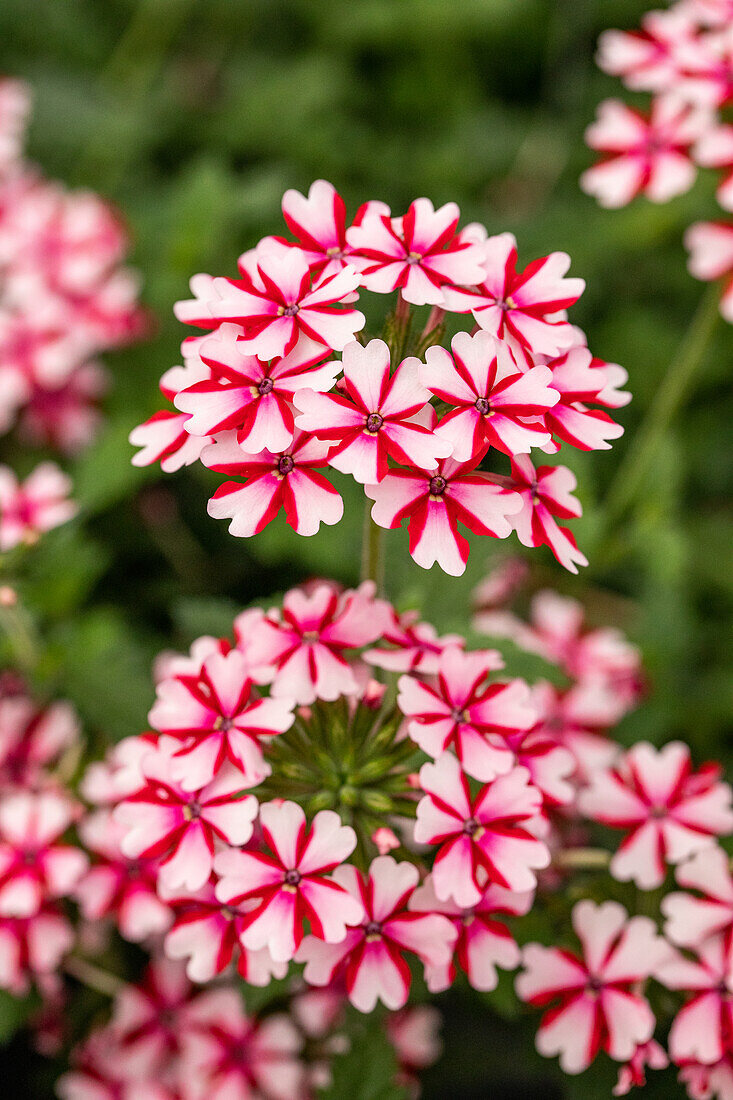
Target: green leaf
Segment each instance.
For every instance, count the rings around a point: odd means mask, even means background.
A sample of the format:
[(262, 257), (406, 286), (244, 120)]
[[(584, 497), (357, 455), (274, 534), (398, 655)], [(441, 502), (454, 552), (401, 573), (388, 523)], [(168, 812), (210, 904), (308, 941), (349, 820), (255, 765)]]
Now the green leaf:
[(385, 1032), (383, 1015), (374, 1013), (367, 1017), (359, 1016), (355, 1013), (350, 1013), (346, 1032), (351, 1045), (347, 1052), (334, 1058), (332, 1083), (320, 1095), (329, 1100), (405, 1100), (408, 1094), (405, 1088), (396, 1083), (398, 1068), (394, 1050)]

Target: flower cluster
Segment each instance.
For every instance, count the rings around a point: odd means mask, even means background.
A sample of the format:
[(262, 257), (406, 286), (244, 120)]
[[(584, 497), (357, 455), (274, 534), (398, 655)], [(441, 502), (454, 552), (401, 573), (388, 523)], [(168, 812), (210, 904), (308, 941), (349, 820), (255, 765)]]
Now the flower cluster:
[[(726, 213), (733, 211), (733, 127), (725, 118), (733, 100), (733, 23), (728, 0), (679, 0), (666, 11), (652, 11), (643, 18), (641, 28), (632, 32), (605, 31), (599, 42), (598, 64), (605, 72), (621, 78), (629, 90), (652, 93), (649, 112), (639, 111), (614, 98), (600, 104), (596, 121), (585, 132), (589, 146), (602, 154), (602, 160), (584, 173), (580, 184), (605, 207), (622, 207), (641, 194), (653, 202), (665, 202), (691, 189), (699, 167), (719, 170), (722, 174), (717, 191), (718, 203)], [(733, 224), (724, 219), (714, 222), (698, 222), (689, 228), (685, 238), (691, 274), (703, 281), (725, 279), (720, 308), (723, 317), (733, 323)]]
[[(509, 232), (490, 237), (480, 224), (459, 228), (459, 209), (453, 202), (437, 209), (420, 197), (398, 218), (382, 202), (366, 202), (349, 225), (344, 202), (330, 183), (319, 179), (306, 196), (288, 190), (281, 207), (292, 238), (268, 237), (240, 257), (238, 279), (198, 275), (190, 282), (194, 298), (177, 304), (178, 319), (206, 331), (182, 343), (183, 364), (163, 374), (160, 391), (176, 408), (162, 410), (131, 433), (138, 466), (158, 461), (167, 472), (197, 461), (227, 478), (208, 503), (211, 516), (230, 520), (230, 533), (246, 538), (257, 534), (282, 511), (295, 532), (309, 536), (341, 519), (344, 505), (330, 471), (353, 476), (373, 502), (372, 519), (381, 528), (408, 526), (411, 556), (425, 569), (436, 563), (452, 576), (464, 572), (470, 545), (460, 529), (504, 539), (514, 530), (525, 547), (547, 545), (562, 565), (574, 572), (587, 561), (563, 522), (581, 515), (573, 474), (566, 466), (535, 465), (532, 448), (554, 455), (564, 445), (585, 450), (606, 449), (623, 431), (606, 410), (626, 404), (623, 369), (591, 356), (583, 333), (567, 321), (567, 312), (585, 289), (582, 279), (566, 277), (570, 257), (557, 251), (520, 269), (515, 238)], [(360, 291), (397, 295), (381, 340), (364, 336), (365, 316), (355, 306)], [(443, 347), (446, 316), (471, 318), (472, 331), (460, 331)], [(416, 323), (416, 310), (430, 306), (423, 321)], [(505, 461), (506, 474), (491, 467)]]
[[(144, 1100), (293, 1100), (309, 1100), (330, 1083), (333, 1059), (348, 1049), (348, 1037), (343, 1033), (344, 993), (295, 990), (268, 1014), (249, 1013), (238, 991), (230, 985), (200, 992), (191, 985), (182, 966), (159, 957), (152, 960), (138, 984), (122, 986), (114, 999), (110, 1022), (94, 1031), (72, 1052), (72, 1067), (56, 1084), (60, 1100)], [(399, 1075), (396, 1085), (411, 1084), (415, 1073), (436, 1060), (440, 1050), (435, 1009), (410, 1008), (390, 1019), (385, 1033), (395, 1051)]]
[(61, 184), (44, 179), (38, 170), (23, 159), (23, 133), (30, 106), (30, 94), (25, 84), (6, 78), (0, 81), (0, 432), (8, 431), (17, 421), (22, 438), (71, 453), (87, 444), (95, 434), (99, 417), (97, 403), (106, 386), (106, 375), (95, 357), (140, 335), (146, 325), (138, 303), (138, 278), (122, 265), (128, 246), (127, 233), (119, 218), (98, 196), (86, 191), (66, 191)]
[(42, 534), (68, 521), (77, 513), (77, 505), (70, 499), (71, 487), (70, 479), (53, 462), (43, 462), (20, 484), (14, 471), (8, 466), (0, 465), (0, 552), (6, 552), (22, 545), (29, 546), (34, 544)]
[(76, 936), (61, 901), (72, 896), (88, 864), (83, 849), (62, 839), (82, 809), (64, 785), (65, 760), (76, 756), (80, 728), (69, 704), (57, 703), (41, 709), (32, 701), (21, 682), (7, 672), (0, 675), (0, 987), (19, 995), (27, 991), (32, 980), (48, 995), (59, 986), (57, 967), (74, 942)]

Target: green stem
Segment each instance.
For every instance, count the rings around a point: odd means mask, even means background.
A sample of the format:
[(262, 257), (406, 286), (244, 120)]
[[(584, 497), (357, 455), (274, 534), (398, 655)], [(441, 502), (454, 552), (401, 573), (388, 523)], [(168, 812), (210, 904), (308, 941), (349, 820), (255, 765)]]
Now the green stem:
[(126, 985), (125, 981), (117, 976), (77, 956), (71, 955), (65, 959), (63, 966), (65, 971), (76, 980), (82, 984), (106, 996), (113, 997)]
[(555, 865), (566, 869), (583, 870), (594, 870), (607, 868), (610, 862), (611, 854), (604, 849), (594, 848), (572, 848), (558, 851), (553, 859)]
[(382, 553), (383, 535), (383, 529), (374, 523), (371, 518), (372, 501), (367, 499), (366, 503), (363, 528), (361, 574), (362, 581), (370, 579), (375, 582), (378, 593), (382, 591), (384, 582), (384, 562)]
[(650, 470), (666, 431), (690, 392), (696, 372), (702, 362), (718, 318), (720, 294), (718, 284), (712, 284), (703, 296), (685, 336), (657, 391), (655, 398), (622, 461), (611, 485), (606, 501), (605, 518), (609, 526), (618, 520), (635, 501), (640, 487)]
[(5, 633), (11, 648), (14, 660), (20, 670), (25, 673), (31, 673), (35, 670), (39, 657), (39, 645), (32, 622), (26, 610), (17, 602), (11, 606), (0, 606), (0, 629)]

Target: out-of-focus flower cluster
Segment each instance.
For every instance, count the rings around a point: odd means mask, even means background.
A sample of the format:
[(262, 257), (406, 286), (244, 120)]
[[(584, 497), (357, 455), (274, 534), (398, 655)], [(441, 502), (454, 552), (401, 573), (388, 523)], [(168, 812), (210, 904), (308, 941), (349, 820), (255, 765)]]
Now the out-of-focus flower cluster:
[(106, 388), (106, 375), (96, 356), (138, 337), (147, 325), (138, 303), (138, 277), (122, 265), (129, 245), (127, 232), (118, 215), (99, 196), (87, 191), (67, 191), (60, 183), (46, 180), (36, 167), (26, 162), (23, 155), (24, 128), (30, 111), (30, 90), (19, 81), (0, 79), (0, 433), (17, 425), (20, 436), (27, 441), (71, 453), (91, 442), (99, 422), (98, 401)]
[[(425, 569), (437, 563), (452, 576), (463, 573), (470, 548), (460, 529), (504, 539), (514, 530), (524, 546), (547, 545), (562, 565), (574, 572), (587, 561), (563, 522), (581, 515), (573, 474), (566, 466), (535, 465), (532, 448), (554, 456), (562, 446), (606, 450), (623, 431), (606, 410), (626, 404), (624, 369), (595, 358), (565, 313), (584, 291), (583, 279), (566, 278), (570, 257), (559, 251), (520, 267), (515, 239), (509, 232), (490, 237), (480, 224), (459, 228), (459, 208), (451, 202), (436, 210), (427, 198), (418, 199), (398, 218), (382, 202), (367, 201), (349, 223), (343, 201), (330, 183), (318, 180), (306, 196), (288, 190), (281, 206), (291, 238), (268, 237), (239, 258), (239, 278), (196, 275), (190, 283), (194, 298), (177, 304), (178, 319), (206, 331), (182, 342), (183, 364), (163, 375), (160, 391), (176, 408), (161, 411), (131, 433), (139, 466), (158, 461), (167, 472), (197, 461), (229, 478), (208, 503), (211, 516), (229, 519), (232, 535), (255, 536), (282, 511), (297, 533), (309, 536), (341, 519), (344, 505), (328, 471), (350, 474), (373, 502), (372, 519), (384, 529), (408, 524), (411, 556)], [(361, 291), (397, 295), (380, 340), (364, 337), (365, 315), (354, 307)], [(442, 347), (448, 315), (470, 318), (472, 331), (460, 331)]]
[[(599, 41), (598, 64), (605, 72), (620, 77), (630, 91), (652, 93), (649, 111), (637, 110), (614, 98), (600, 104), (596, 121), (585, 132), (589, 146), (603, 155), (600, 162), (585, 172), (580, 184), (605, 207), (620, 208), (642, 193), (652, 202), (665, 202), (691, 189), (700, 166), (722, 172), (716, 199), (726, 213), (733, 211), (733, 127), (727, 118), (733, 99), (733, 15), (729, 0), (679, 0), (667, 10), (647, 12), (638, 31), (606, 30)], [(691, 274), (704, 281), (724, 280), (720, 307), (723, 318), (733, 323), (733, 225), (728, 218), (713, 222), (699, 222), (689, 227), (685, 238)]]

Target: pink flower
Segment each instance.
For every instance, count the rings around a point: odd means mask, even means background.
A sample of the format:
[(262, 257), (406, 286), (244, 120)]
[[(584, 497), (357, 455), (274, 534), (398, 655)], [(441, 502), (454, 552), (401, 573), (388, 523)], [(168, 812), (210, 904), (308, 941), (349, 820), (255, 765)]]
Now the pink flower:
[(485, 782), (510, 771), (514, 763), (514, 756), (505, 739), (521, 730), (527, 730), (535, 723), (537, 715), (530, 705), (529, 689), (524, 681), (516, 679), (507, 683), (488, 683), (489, 675), (501, 666), (494, 651), (465, 653), (456, 647), (449, 647), (439, 656), (437, 683), (423, 683), (409, 676), (402, 676), (399, 681), (398, 707), (407, 718), (409, 735), (421, 749), (435, 760), (448, 749), (454, 749), (464, 771), (472, 777)]
[[(268, 364), (241, 350), (241, 328), (225, 323), (200, 346), (201, 357), (211, 370), (211, 377), (189, 385), (175, 396), (175, 407), (187, 414), (186, 431), (193, 435), (209, 437), (226, 430), (237, 429), (237, 442), (244, 451), (256, 454), (266, 449), (274, 453), (286, 449), (293, 441), (294, 419), (291, 403), (295, 392), (305, 387), (315, 390), (331, 389), (341, 364), (332, 362), (313, 368), (313, 355), (300, 343), (284, 358), (277, 358)], [(318, 349), (318, 357), (322, 358), (328, 349)]]
[(70, 845), (55, 843), (68, 828), (76, 816), (76, 808), (68, 798), (49, 789), (37, 794), (19, 792), (7, 795), (0, 804), (0, 917), (32, 917), (39, 912), (45, 901), (70, 895), (87, 868), (88, 860), (81, 850)]
[[(364, 315), (346, 304), (359, 285), (359, 275), (349, 266), (334, 274), (326, 274), (314, 279), (305, 253), (270, 240), (259, 247), (252, 263), (240, 263), (241, 279), (215, 278), (207, 288), (208, 320), (205, 316), (192, 322), (212, 329), (223, 321), (233, 321), (242, 326), (241, 352), (257, 356), (264, 361), (287, 355), (304, 336), (309, 347), (314, 343), (340, 352), (365, 324)], [(175, 311), (180, 320), (189, 320), (188, 302)]]
[(528, 784), (529, 776), (525, 769), (517, 768), (484, 786), (472, 797), (467, 780), (456, 757), (446, 752), (437, 762), (423, 765), (420, 772), (420, 786), (426, 794), (418, 804), (415, 839), (418, 843), (440, 845), (433, 867), (432, 881), (437, 895), (441, 900), (453, 899), (461, 908), (470, 908), (478, 903), (489, 883), (496, 883), (508, 889), (520, 892), (534, 888), (536, 881), (534, 870), (548, 866), (551, 859), (546, 845), (532, 834), (541, 806), (541, 794)]
[(707, 130), (701, 135), (694, 149), (694, 156), (698, 164), (703, 167), (725, 169), (725, 175), (717, 189), (716, 196), (721, 207), (727, 211), (733, 211), (733, 125), (725, 122)]
[(442, 1046), (439, 1036), (441, 1021), (441, 1013), (431, 1005), (408, 1006), (408, 1007), (396, 1013), (388, 1015), (386, 1019), (386, 1028), (389, 1038), (395, 1049), (400, 1069), (398, 1083), (406, 1085), (414, 1090), (420, 1087), (420, 1072), (436, 1062), (441, 1054)]
[(61, 1100), (180, 1100), (180, 1094), (173, 1086), (136, 1073), (134, 1057), (129, 1057), (120, 1042), (113, 1028), (107, 1026), (93, 1031), (71, 1054), (71, 1068), (60, 1077), (56, 1084), (56, 1091)]
[(244, 452), (237, 442), (234, 432), (225, 434), (203, 451), (202, 462), (211, 469), (226, 475), (244, 477), (244, 484), (229, 481), (221, 485), (209, 502), (208, 511), (213, 518), (228, 518), (232, 520), (229, 527), (230, 533), (240, 537), (250, 537), (262, 530), (284, 509), (287, 521), (298, 534), (308, 536), (317, 534), (321, 523), (336, 525), (343, 516), (343, 502), (337, 491), (319, 470), (328, 465), (329, 445), (296, 429), (292, 443), (280, 453), (264, 450), (256, 455)]
[(79, 741), (79, 721), (71, 705), (62, 701), (41, 709), (21, 690), (5, 689), (0, 681), (0, 785), (31, 787), (42, 784), (45, 777), (44, 769), (57, 762), (60, 756)]
[(316, 274), (329, 276), (337, 273), (351, 261), (351, 250), (346, 241), (346, 211), (344, 201), (330, 182), (318, 179), (311, 185), (307, 197), (293, 189), (286, 191), (282, 200), (282, 211), (286, 224), (295, 237), (311, 268)]
[(115, 996), (110, 1024), (120, 1048), (120, 1059), (125, 1075), (132, 1079), (153, 1079), (164, 1080), (170, 1076), (170, 1062), (180, 1056), (185, 1031), (190, 1024), (189, 1009), (193, 1006), (191, 985), (181, 964), (161, 958), (151, 960), (139, 984), (125, 984)]
[(520, 503), (512, 491), (495, 483), (490, 475), (475, 471), (475, 462), (460, 464), (449, 458), (442, 461), (434, 474), (414, 468), (391, 470), (381, 483), (365, 486), (366, 495), (375, 502), (371, 512), (372, 518), (377, 525), (387, 528), (398, 528), (408, 518), (410, 554), (421, 567), (428, 569), (437, 562), (446, 573), (456, 577), (464, 573), (469, 552), (469, 542), (458, 532), (458, 521), (474, 533), (501, 538), (507, 537), (512, 529), (509, 518), (518, 510)]
[(361, 1012), (372, 1012), (379, 1000), (391, 1010), (402, 1008), (408, 999), (411, 982), (410, 970), (403, 956), (404, 952), (415, 953), (426, 968), (448, 966), (457, 934), (450, 921), (436, 913), (420, 913), (408, 910), (408, 904), (419, 879), (418, 867), (409, 863), (398, 863), (391, 856), (385, 855), (372, 860), (367, 880), (353, 865), (338, 867), (333, 878), (363, 906), (364, 918), (359, 928), (350, 928), (341, 943), (329, 944), (314, 936), (306, 936), (298, 951), (296, 961), (306, 962), (304, 977), (311, 985), (328, 986), (341, 974), (344, 978), (349, 1000)]
[(596, 198), (601, 206), (612, 208), (624, 207), (637, 195), (643, 194), (653, 202), (663, 203), (689, 190), (695, 180), (696, 170), (689, 154), (690, 147), (701, 135), (708, 124), (708, 115), (700, 109), (667, 96), (654, 98), (648, 118), (617, 100), (607, 100), (599, 105), (597, 119), (586, 131), (586, 141), (591, 148), (605, 154), (605, 159), (584, 172), (581, 178), (581, 188)]
[(219, 854), (214, 862), (219, 879), (215, 892), (221, 903), (238, 905), (251, 898), (258, 903), (244, 918), (243, 945), (251, 949), (267, 947), (276, 962), (292, 959), (303, 938), (303, 922), (308, 919), (313, 934), (328, 943), (339, 943), (347, 935), (347, 926), (360, 923), (363, 915), (363, 906), (329, 875), (350, 855), (356, 845), (356, 835), (350, 827), (342, 825), (338, 814), (325, 810), (316, 814), (309, 830), (302, 809), (294, 802), (272, 803), (260, 807), (260, 817), (265, 843), (272, 855), (230, 850)]
[(551, 388), (551, 373), (547, 367), (539, 366), (520, 371), (508, 347), (483, 330), (473, 336), (461, 331), (451, 342), (452, 355), (444, 348), (435, 345), (426, 351), (426, 364), (420, 366), (420, 379), (435, 396), (455, 407), (442, 418), (436, 432), (451, 444), (453, 459), (461, 462), (474, 461), (491, 446), (509, 455), (529, 452), (532, 446), (543, 446), (549, 442), (550, 436), (544, 425), (544, 415), (558, 400), (558, 393)]
[(200, 790), (216, 776), (227, 760), (244, 774), (238, 780), (240, 788), (257, 785), (270, 771), (264, 762), (260, 740), (286, 731), (293, 724), (292, 704), (286, 699), (261, 698), (255, 691), (244, 654), (237, 649), (227, 653), (213, 653), (204, 661), (198, 674), (181, 674), (162, 681), (157, 688), (156, 701), (148, 717), (153, 728), (178, 739), (181, 744), (172, 761), (172, 775), (186, 791)]
[(731, 873), (729, 855), (719, 846), (711, 846), (703, 849), (677, 867), (675, 875), (678, 884), (688, 890), (698, 891), (701, 896), (684, 892), (673, 892), (662, 899), (661, 908), (666, 918), (665, 936), (679, 946), (694, 948), (709, 937), (723, 932), (728, 933), (733, 925), (733, 877)]
[(719, 769), (708, 765), (695, 773), (692, 769), (689, 747), (681, 742), (671, 742), (659, 750), (642, 741), (628, 751), (616, 767), (593, 776), (589, 787), (580, 795), (579, 804), (582, 813), (606, 825), (628, 831), (611, 862), (611, 873), (621, 881), (634, 881), (641, 889), (652, 889), (664, 883), (667, 863), (676, 864), (714, 843), (714, 836), (730, 834), (733, 830), (732, 790), (728, 785), (717, 781)]
[(346, 238), (354, 253), (353, 259), (361, 272), (361, 283), (368, 290), (379, 293), (389, 293), (399, 289), (404, 300), (415, 305), (429, 304), (441, 306), (445, 303), (444, 287), (471, 285), (479, 282), (482, 276), (483, 243), (456, 232), (460, 215), (458, 205), (449, 202), (436, 211), (429, 199), (420, 198), (412, 202), (403, 218), (391, 218), (388, 209), (373, 208), (366, 213), (360, 222), (347, 230)]
[(582, 450), (610, 449), (609, 440), (621, 437), (624, 429), (602, 410), (586, 408), (589, 402), (606, 403), (604, 392), (608, 384), (606, 372), (585, 347), (574, 347), (560, 357), (548, 363), (552, 376), (550, 384), (560, 395), (560, 399), (545, 415), (545, 425), (550, 432), (562, 441)]
[(436, 469), (437, 459), (449, 455), (452, 447), (416, 419), (432, 396), (418, 379), (419, 361), (413, 358), (404, 360), (390, 377), (390, 351), (382, 340), (372, 340), (365, 348), (355, 342), (344, 348), (343, 359), (345, 395), (318, 393), (304, 388), (297, 393), (294, 401), (301, 413), (296, 422), (299, 428), (333, 444), (328, 456), (328, 464), (365, 484), (382, 481), (388, 471), (388, 459), (429, 470)]
[(85, 920), (96, 922), (112, 915), (122, 937), (133, 942), (140, 942), (167, 931), (172, 921), (171, 909), (157, 897), (158, 861), (140, 859), (134, 860), (124, 857), (121, 846), (124, 830), (113, 818), (110, 811), (104, 810), (85, 817), (80, 824), (79, 831), (83, 844), (95, 857), (93, 864), (76, 886), (74, 894)]
[(380, 637), (389, 614), (386, 602), (374, 598), (374, 584), (366, 582), (357, 589), (341, 593), (329, 584), (317, 584), (308, 593), (302, 589), (292, 589), (284, 596), (282, 614), (273, 609), (246, 634), (238, 636), (238, 644), (244, 651), (256, 678), (272, 682), (272, 695), (277, 698), (284, 696), (301, 705), (308, 705), (318, 698), (330, 701), (358, 693), (359, 686), (344, 651), (362, 647)]
[(244, 845), (251, 837), (258, 807), (257, 800), (252, 795), (241, 795), (247, 781), (238, 769), (228, 764), (218, 771), (213, 781), (200, 788), (186, 789), (173, 778), (176, 770), (176, 740), (162, 737), (159, 747), (145, 757), (142, 764), (147, 783), (144, 788), (121, 803), (115, 811), (115, 820), (124, 830), (121, 840), (122, 851), (130, 859), (160, 859), (159, 878), (167, 891), (200, 889), (211, 875), (216, 850), (229, 845)]
[(0, 466), (0, 551), (9, 551), (21, 543), (32, 544), (42, 534), (70, 520), (77, 512), (77, 505), (69, 499), (71, 481), (53, 462), (43, 462), (20, 485), (14, 472), (8, 466)]
[(520, 494), (522, 501), (522, 509), (512, 515), (512, 522), (522, 545), (530, 547), (547, 546), (561, 565), (573, 573), (578, 573), (578, 565), (587, 566), (587, 559), (579, 550), (571, 532), (557, 524), (556, 519), (578, 518), (582, 513), (581, 505), (572, 494), (576, 486), (575, 475), (565, 466), (540, 466), (535, 469), (530, 457), (520, 455), (511, 459), (511, 478), (494, 477), (497, 483)]
[(507, 343), (517, 358), (521, 357), (531, 367), (533, 355), (557, 356), (574, 342), (574, 332), (571, 325), (564, 320), (562, 312), (577, 301), (586, 286), (581, 278), (563, 278), (570, 265), (570, 258), (565, 253), (557, 252), (532, 262), (523, 272), (516, 272), (517, 254), (516, 240), (512, 234), (504, 233), (487, 239), (483, 275), (474, 289), (449, 291), (446, 296), (448, 309), (462, 313), (471, 312), (480, 327)]
[(621, 77), (629, 89), (657, 92), (670, 90), (679, 74), (679, 59), (680, 47), (694, 32), (694, 24), (690, 14), (683, 10), (683, 5), (677, 4), (669, 11), (653, 11), (645, 13), (641, 21), (641, 30), (628, 31), (608, 30), (603, 32), (599, 38), (597, 60), (599, 67), (608, 74)]
[(170, 897), (162, 890), (174, 914), (174, 922), (164, 941), (164, 949), (168, 958), (186, 960), (186, 972), (191, 981), (206, 983), (227, 969), (236, 956), (237, 971), (248, 984), (260, 987), (267, 986), (273, 978), (282, 979), (287, 971), (287, 962), (275, 962), (267, 949), (249, 950), (242, 945), (241, 937), (245, 927), (245, 913), (251, 902), (241, 910), (231, 905), (223, 906), (215, 896), (213, 884), (207, 883), (203, 888), (188, 895)]
[(379, 855), (386, 855), (390, 852), (400, 847), (400, 841), (392, 829), (383, 826), (376, 829), (370, 838), (377, 848)]
[(696, 950), (696, 959), (692, 960), (675, 951), (657, 967), (656, 978), (669, 989), (689, 992), (691, 996), (677, 1014), (672, 1024), (668, 1041), (670, 1055), (676, 1063), (698, 1062), (708, 1066), (718, 1062), (730, 1051), (731, 1029), (733, 1025), (733, 939), (727, 935), (715, 935), (705, 940)]
[(530, 944), (523, 951), (524, 969), (516, 981), (517, 995), (534, 1007), (544, 1007), (554, 1001), (558, 1003), (544, 1015), (535, 1042), (539, 1053), (547, 1057), (560, 1054), (560, 1067), (568, 1074), (576, 1074), (587, 1068), (602, 1048), (614, 1060), (626, 1062), (633, 1056), (638, 1045), (648, 1042), (653, 1035), (655, 1020), (646, 998), (635, 988), (657, 969), (670, 950), (649, 918), (638, 916), (630, 918), (622, 906), (612, 900), (599, 905), (587, 899), (574, 905), (571, 922), (582, 947), (582, 955), (578, 956), (564, 949)]
[(733, 225), (722, 222), (698, 222), (689, 227), (685, 234), (684, 243), (690, 254), (688, 261), (688, 269), (694, 277), (703, 281), (714, 281), (725, 277), (720, 304), (720, 312), (726, 321), (733, 324)]
[(0, 988), (8, 990), (17, 996), (27, 993), (31, 979), (43, 982), (56, 972), (62, 959), (73, 947), (75, 940), (74, 928), (58, 908), (46, 903), (34, 915), (24, 918), (0, 918)]
[[(171, 473), (198, 460), (210, 439), (190, 434), (185, 427), (191, 418), (188, 414), (165, 408), (157, 412), (145, 422), (133, 429), (128, 438), (131, 444), (143, 448), (131, 458), (134, 466), (146, 466), (159, 461), (164, 472)], [(173, 402), (179, 392), (211, 378), (211, 370), (200, 358), (201, 339), (189, 338), (182, 343), (185, 366), (172, 367), (160, 379), (160, 391), (168, 401)]]
[(703, 1065), (697, 1062), (686, 1062), (678, 1075), (679, 1081), (684, 1085), (691, 1100), (710, 1100), (713, 1096), (721, 1100), (733, 1100), (733, 1057), (727, 1053), (716, 1065)]
[(439, 637), (432, 624), (420, 621), (418, 611), (407, 611), (400, 615), (391, 606), (389, 610), (390, 622), (383, 630), (380, 641), (395, 648), (371, 648), (362, 654), (363, 659), (375, 667), (395, 672), (413, 672), (425, 675), (437, 673), (439, 655), (450, 645), (462, 647), (466, 642), (459, 634), (449, 634)]
[(237, 1100), (247, 1098), (267, 1100), (291, 1100), (308, 1097), (304, 1066), (298, 1057), (302, 1046), (302, 1040), (291, 1020), (282, 1014), (269, 1015), (262, 1021), (246, 1016), (240, 995), (235, 989), (219, 989), (202, 995), (190, 1008), (190, 1024), (183, 1036), (183, 1050), (180, 1072), (182, 1100)]
[(426, 967), (426, 980), (429, 990), (434, 993), (447, 989), (456, 978), (456, 964), (465, 972), (472, 987), (487, 992), (495, 989), (498, 982), (497, 967), (514, 970), (522, 960), (520, 950), (508, 929), (497, 917), (501, 915), (523, 916), (530, 910), (534, 897), (533, 891), (514, 893), (495, 884), (489, 885), (477, 904), (468, 908), (461, 908), (452, 901), (439, 899), (429, 876), (412, 896), (408, 905), (413, 911), (443, 914), (451, 920), (457, 933), (454, 959), (443, 965)]
[(54, 389), (36, 385), (30, 393), (28, 402), (19, 419), (19, 438), (38, 446), (50, 447), (74, 456), (89, 445), (94, 439), (102, 421), (99, 402), (108, 388), (108, 374), (97, 363), (85, 363), (75, 370), (64, 383)]
[(617, 1084), (612, 1090), (613, 1096), (625, 1096), (635, 1087), (646, 1087), (646, 1069), (665, 1069), (669, 1064), (669, 1060), (665, 1051), (655, 1040), (651, 1040), (638, 1046), (628, 1062), (620, 1068)]
[[(507, 736), (507, 744), (514, 754), (517, 764), (527, 769), (532, 785), (540, 791), (546, 808), (566, 805), (574, 799), (576, 792), (575, 785), (568, 780), (574, 775), (577, 765), (575, 755), (553, 735), (554, 730), (546, 728), (544, 716), (540, 710), (540, 717), (535, 727), (528, 731), (519, 731)], [(537, 702), (537, 695), (534, 691), (531, 696), (531, 705)]]

